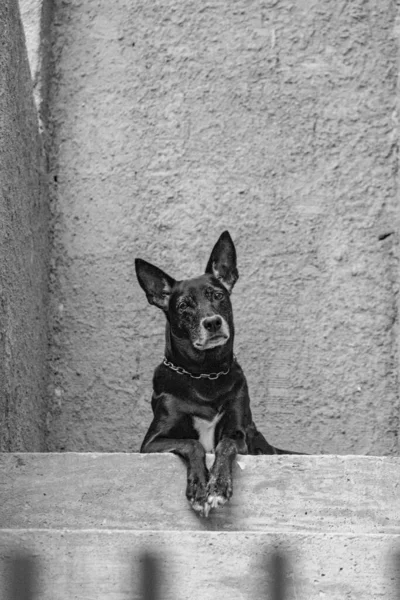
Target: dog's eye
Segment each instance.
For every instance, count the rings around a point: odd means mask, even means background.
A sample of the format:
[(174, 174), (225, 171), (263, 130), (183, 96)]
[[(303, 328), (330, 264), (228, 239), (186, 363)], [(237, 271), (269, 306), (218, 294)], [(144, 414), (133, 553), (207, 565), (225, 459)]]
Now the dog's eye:
[(178, 304), (178, 310), (182, 310), (182, 311), (186, 309), (188, 307), (188, 303), (184, 301), (183, 301)]
[(225, 295), (221, 292), (214, 292), (214, 299), (217, 300), (222, 300), (224, 296)]

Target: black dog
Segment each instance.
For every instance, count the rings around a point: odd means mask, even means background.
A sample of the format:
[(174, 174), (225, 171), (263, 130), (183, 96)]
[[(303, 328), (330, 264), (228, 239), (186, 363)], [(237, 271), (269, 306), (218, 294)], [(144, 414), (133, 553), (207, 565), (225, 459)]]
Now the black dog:
[[(211, 508), (224, 504), (232, 496), (232, 464), (236, 454), (293, 454), (271, 446), (257, 429), (252, 419), (248, 389), (244, 374), (233, 353), (234, 327), (230, 293), (238, 278), (235, 247), (227, 230), (220, 237), (212, 252), (204, 275), (188, 280), (176, 281), (160, 269), (141, 259), (135, 261), (138, 280), (150, 303), (162, 309), (167, 317), (165, 359), (154, 371), (152, 405), (154, 417), (141, 448), (141, 452), (174, 452), (187, 462), (187, 484), (186, 495), (195, 511), (207, 516)], [(215, 461), (209, 473), (205, 461), (205, 452), (215, 452)]]

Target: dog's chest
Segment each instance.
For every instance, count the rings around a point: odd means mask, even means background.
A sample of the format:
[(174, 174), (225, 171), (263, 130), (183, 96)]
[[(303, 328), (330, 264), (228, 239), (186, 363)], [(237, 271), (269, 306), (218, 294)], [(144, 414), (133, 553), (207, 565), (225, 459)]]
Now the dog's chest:
[(199, 440), (206, 452), (213, 453), (215, 449), (214, 445), (215, 439), (215, 430), (216, 426), (222, 417), (224, 413), (219, 413), (210, 421), (197, 417), (193, 417), (192, 421), (194, 429), (198, 432), (199, 436)]

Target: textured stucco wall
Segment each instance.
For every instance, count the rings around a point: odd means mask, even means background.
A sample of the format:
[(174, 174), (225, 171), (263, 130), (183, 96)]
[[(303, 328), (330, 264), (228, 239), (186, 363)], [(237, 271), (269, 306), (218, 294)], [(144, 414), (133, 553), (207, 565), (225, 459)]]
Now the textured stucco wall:
[(33, 93), (37, 109), (42, 138), (45, 139), (47, 130), (47, 97), (49, 85), (48, 79), (50, 75), (49, 65), (51, 57), (51, 38), (50, 31), (52, 19), (52, 10), (53, 4), (52, 0), (19, 0), (20, 13), (24, 31), (27, 51), (33, 87)]
[(47, 225), (48, 212), (42, 146), (38, 131), (37, 116), (32, 93), (32, 85), (17, 0), (2, 0), (0, 7), (1, 48), (0, 57), (0, 340), (0, 451), (36, 451), (45, 449), (47, 377), (47, 299), (48, 238)]
[(397, 146), (396, 89), (397, 79), (396, 5), (390, 0), (241, 1), (236, 2), (56, 0), (53, 33), (55, 75), (50, 89), (53, 144), (51, 162), (54, 185), (52, 208), (54, 247), (51, 267), (52, 303), (52, 413), (49, 448), (72, 450), (137, 450), (151, 418), (150, 400), (152, 371), (163, 355), (164, 316), (148, 304), (134, 277), (133, 261), (137, 255), (159, 265), (177, 278), (198, 274), (205, 266), (211, 248), (223, 229), (228, 228), (237, 246), (240, 278), (233, 295), (237, 334), (236, 353), (248, 377), (255, 420), (272, 444), (310, 452), (387, 454), (398, 452), (399, 409), (396, 322), (398, 215), (396, 192)]
[[(41, 50), (42, 42), (46, 36), (42, 36), (41, 25), (41, 18), (43, 6), (42, 0), (19, 0), (20, 13), (24, 31), (26, 47), (35, 96), (35, 89), (40, 78), (41, 68), (41, 60), (42, 54)], [(40, 97), (39, 90), (37, 90), (37, 105), (40, 106)]]

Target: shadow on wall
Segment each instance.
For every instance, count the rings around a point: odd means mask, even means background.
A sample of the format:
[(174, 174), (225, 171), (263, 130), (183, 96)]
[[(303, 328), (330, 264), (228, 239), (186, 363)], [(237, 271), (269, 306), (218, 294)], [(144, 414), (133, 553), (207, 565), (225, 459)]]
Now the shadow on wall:
[[(34, 557), (20, 552), (9, 559), (5, 580), (7, 588), (6, 593), (0, 596), (6, 600), (35, 600), (41, 598), (40, 583), (40, 561), (37, 556)], [(126, 597), (143, 600), (163, 600), (169, 597), (168, 590), (164, 584), (163, 577), (162, 558), (151, 553), (143, 552), (139, 560), (142, 565), (139, 583), (132, 576), (132, 589)], [(289, 592), (287, 583), (290, 578), (290, 562), (287, 555), (277, 552), (265, 558), (265, 564), (260, 566), (265, 575), (265, 592), (253, 600), (292, 600), (293, 596)], [(391, 571), (391, 580), (394, 586), (393, 593), (390, 597), (394, 600), (400, 600), (400, 551), (394, 555)], [(60, 599), (66, 590), (60, 590)], [(185, 590), (182, 595), (186, 597)], [(137, 571), (132, 569), (133, 574)], [(212, 585), (212, 580), (208, 583)]]

